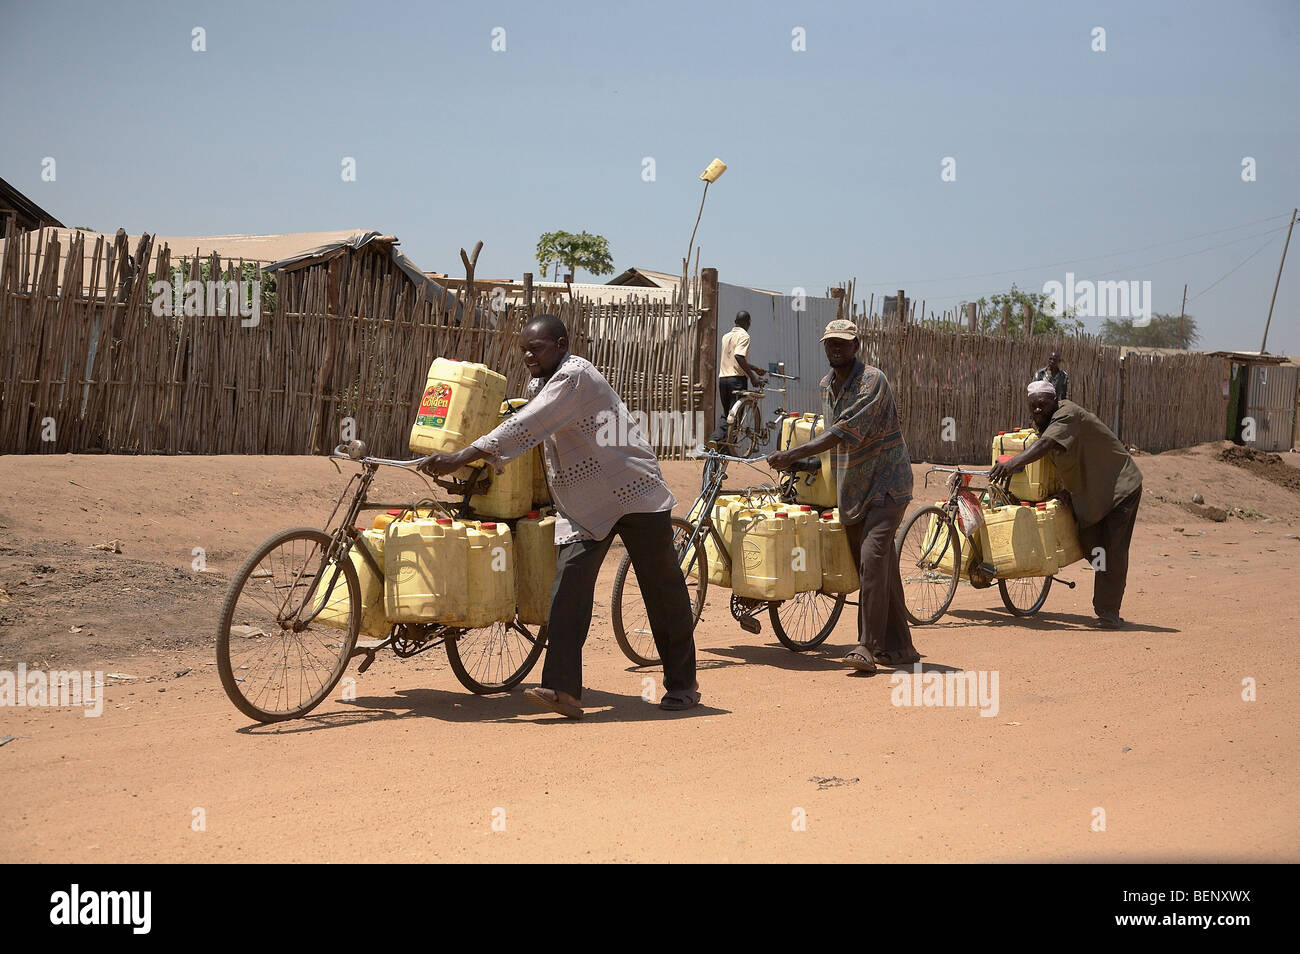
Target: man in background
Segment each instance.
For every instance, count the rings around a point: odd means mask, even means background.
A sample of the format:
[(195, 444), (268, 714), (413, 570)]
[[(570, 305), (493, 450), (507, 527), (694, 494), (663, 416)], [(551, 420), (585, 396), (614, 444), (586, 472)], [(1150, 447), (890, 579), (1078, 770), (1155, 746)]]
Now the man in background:
[(1032, 381), (1045, 381), (1053, 386), (1058, 400), (1067, 400), (1069, 389), (1069, 376), (1060, 366), (1060, 356), (1058, 352), (1053, 352), (1049, 355), (1048, 364), (1044, 367), (1039, 369)]
[(742, 310), (737, 313), (734, 320), (735, 326), (722, 339), (721, 359), (718, 372), (719, 395), (722, 402), (721, 423), (710, 439), (715, 442), (723, 440), (726, 436), (727, 418), (737, 399), (737, 394), (751, 385), (757, 388), (766, 382), (766, 373), (752, 365), (748, 360), (751, 339), (749, 333), (751, 321), (749, 313)]

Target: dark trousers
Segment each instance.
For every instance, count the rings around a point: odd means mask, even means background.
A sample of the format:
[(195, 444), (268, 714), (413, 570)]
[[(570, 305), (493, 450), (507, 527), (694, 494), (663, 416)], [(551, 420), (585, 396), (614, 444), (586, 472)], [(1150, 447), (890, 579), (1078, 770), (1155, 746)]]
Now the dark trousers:
[(541, 681), (543, 687), (582, 697), (582, 650), (590, 629), (596, 580), (605, 555), (617, 533), (629, 552), (664, 671), (664, 687), (669, 691), (696, 688), (696, 657), (693, 636), (693, 615), (685, 580), (675, 553), (670, 512), (634, 513), (622, 517), (603, 540), (580, 540), (560, 547), (549, 615), (546, 656)]
[(719, 394), (722, 404), (721, 419), (717, 429), (710, 438), (715, 441), (721, 441), (726, 437), (727, 417), (736, 401), (738, 392), (746, 389), (750, 383), (747, 375), (736, 376), (718, 377)]
[(851, 551), (860, 576), (861, 586), (858, 596), (859, 645), (875, 653), (886, 653), (901, 660), (916, 654), (904, 609), (905, 601), (895, 543), (895, 536), (907, 509), (907, 501), (869, 507), (862, 522), (845, 526)]
[(1142, 490), (1141, 486), (1119, 503), (1099, 523), (1079, 528), (1079, 540), (1087, 560), (1095, 561), (1094, 548), (1101, 548), (1104, 554), (1104, 570), (1095, 571), (1093, 606), (1097, 617), (1118, 617), (1125, 589), (1129, 562), (1129, 550)]

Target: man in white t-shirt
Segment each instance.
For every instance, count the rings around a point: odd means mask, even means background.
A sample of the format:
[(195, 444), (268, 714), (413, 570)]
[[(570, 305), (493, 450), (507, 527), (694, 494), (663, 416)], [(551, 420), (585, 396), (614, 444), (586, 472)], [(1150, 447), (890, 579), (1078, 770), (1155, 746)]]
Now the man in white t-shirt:
[(742, 310), (735, 315), (735, 327), (722, 338), (722, 352), (718, 372), (719, 394), (722, 402), (721, 423), (710, 439), (719, 442), (726, 436), (727, 417), (736, 400), (736, 394), (749, 386), (760, 387), (766, 382), (766, 373), (750, 364), (748, 357), (750, 342), (749, 328), (751, 321), (749, 313)]

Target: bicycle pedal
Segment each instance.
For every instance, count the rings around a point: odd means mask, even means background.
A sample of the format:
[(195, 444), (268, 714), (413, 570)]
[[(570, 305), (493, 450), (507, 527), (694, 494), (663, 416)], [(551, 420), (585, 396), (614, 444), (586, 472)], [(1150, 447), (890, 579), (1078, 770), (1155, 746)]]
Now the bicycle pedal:
[(762, 629), (761, 623), (751, 615), (739, 618), (738, 622), (742, 629), (751, 634), (759, 634)]

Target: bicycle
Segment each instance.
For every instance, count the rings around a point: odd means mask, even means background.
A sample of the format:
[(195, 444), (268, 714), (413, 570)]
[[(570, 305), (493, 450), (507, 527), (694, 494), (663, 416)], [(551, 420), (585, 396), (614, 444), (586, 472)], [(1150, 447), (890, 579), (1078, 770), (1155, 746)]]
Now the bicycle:
[[(963, 561), (963, 534), (958, 524), (958, 498), (961, 491), (971, 489), (971, 477), (988, 475), (989, 471), (934, 466), (925, 471), (926, 485), (930, 474), (937, 472), (952, 474), (949, 496), (942, 504), (922, 507), (904, 523), (895, 540), (905, 598), (904, 610), (911, 623), (918, 625), (934, 623), (946, 612), (953, 598), (960, 578), (971, 574)], [(1043, 607), (1054, 580), (1074, 589), (1074, 582), (1048, 576), (996, 579), (1001, 598), (1007, 610), (1017, 617), (1031, 617)], [(998, 504), (1014, 505), (1020, 502), (1003, 487), (991, 482), (985, 489)]]
[[(691, 598), (693, 625), (697, 625), (705, 605), (709, 582), (709, 561), (713, 553), (730, 569), (732, 559), (712, 518), (714, 505), (723, 491), (727, 463), (736, 462), (752, 465), (753, 460), (710, 450), (703, 454), (705, 461), (701, 491), (689, 512), (689, 518), (673, 516), (674, 546)], [(730, 612), (745, 631), (756, 634), (762, 630), (756, 615), (765, 608), (777, 639), (791, 651), (803, 652), (822, 644), (833, 630), (847, 601), (845, 595), (810, 591), (780, 602), (730, 596)], [(616, 571), (610, 611), (616, 640), (626, 656), (638, 666), (652, 666), (660, 663), (629, 554), (624, 555)], [(769, 502), (794, 503), (794, 482), (800, 473), (821, 467), (815, 458), (799, 462), (778, 488), (765, 486), (729, 492), (742, 493), (757, 506)]]
[[(430, 497), (406, 505), (368, 502), (368, 492), (381, 465), (415, 473), (428, 457), (405, 461), (368, 457), (362, 441), (338, 445), (328, 458), (357, 462), (362, 469), (348, 480), (323, 528), (299, 527), (278, 532), (253, 551), (236, 573), (222, 607), (217, 630), (217, 663), (222, 686), (233, 703), (242, 713), (265, 724), (301, 717), (319, 705), (339, 681), (352, 658), (364, 657), (357, 670), (364, 674), (383, 648), (404, 659), (443, 645), (453, 672), (468, 690), (481, 695), (509, 690), (522, 681), (535, 665), (546, 643), (546, 625), (534, 631), (517, 619), (473, 630), (434, 623), (393, 623), (384, 639), (358, 641), (363, 616), (359, 576), (352, 560), (353, 548), (382, 581), (385, 573), (365, 544), (356, 524), (363, 510), (401, 509), (399, 520), (411, 513), (470, 518), (469, 496), (484, 490), (482, 472), (467, 479), (436, 479), (435, 484), (463, 497), (456, 508)], [(339, 606), (345, 592), (348, 608), (346, 629), (313, 624), (327, 605)]]
[[(777, 408), (773, 413), (772, 419), (765, 424), (762, 419), (761, 402), (767, 394), (786, 394), (786, 388), (769, 389), (763, 384), (756, 389), (737, 392), (737, 398), (728, 414), (725, 436), (719, 444), (719, 450), (726, 450), (742, 459), (752, 459), (756, 451), (767, 444), (773, 430), (778, 428), (786, 413), (783, 407)], [(776, 372), (767, 372), (769, 377), (792, 381), (799, 380), (798, 376), (790, 376)]]

